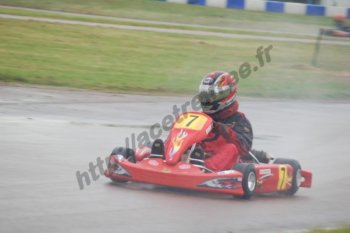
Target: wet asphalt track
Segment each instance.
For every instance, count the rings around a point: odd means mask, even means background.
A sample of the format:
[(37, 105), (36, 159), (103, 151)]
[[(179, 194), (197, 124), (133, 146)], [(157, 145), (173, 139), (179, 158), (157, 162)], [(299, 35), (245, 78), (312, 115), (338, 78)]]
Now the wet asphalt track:
[(90, 161), (96, 163), (96, 158), (107, 156), (115, 145), (123, 143), (126, 136), (146, 130), (144, 126), (160, 122), (165, 115), (172, 112), (172, 105), (184, 103), (189, 98), (183, 97), (161, 97), (115, 94), (15, 86), (0, 86), (0, 229), (1, 233), (14, 232), (136, 232), (168, 233), (172, 232), (293, 232), (316, 227), (329, 227), (350, 224), (350, 177), (349, 173), (350, 103), (342, 102), (314, 102), (247, 99), (241, 99), (241, 108), (252, 121), (256, 136), (255, 147), (265, 149), (279, 157), (293, 157), (299, 160), (304, 167), (314, 171), (314, 185), (312, 189), (301, 189), (294, 198), (281, 197), (273, 195), (256, 197), (249, 201), (238, 200), (225, 195), (211, 194), (140, 184), (115, 185), (102, 176), (80, 191), (75, 174), (77, 170), (86, 172)]

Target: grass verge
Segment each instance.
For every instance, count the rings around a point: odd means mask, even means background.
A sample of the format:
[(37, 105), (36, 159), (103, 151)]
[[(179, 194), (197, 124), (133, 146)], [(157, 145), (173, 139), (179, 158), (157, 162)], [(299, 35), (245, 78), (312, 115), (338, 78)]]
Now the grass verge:
[(105, 18), (104, 16), (88, 15), (82, 15), (66, 14), (65, 12), (55, 11), (49, 12), (30, 10), (32, 9), (18, 9), (4, 8), (0, 7), (0, 14), (5, 14), (22, 16), (37, 17), (55, 19), (73, 20), (77, 21), (88, 22), (92, 22), (112, 24), (124, 25), (148, 27), (185, 30), (198, 31), (205, 31), (216, 32), (229, 33), (249, 35), (270, 36), (283, 37), (305, 39), (315, 39), (316, 35), (313, 36), (305, 35), (290, 34), (287, 32), (282, 33), (278, 32), (268, 32), (250, 31), (248, 30), (219, 27), (202, 26), (200, 25), (196, 26), (186, 25), (177, 25), (165, 24), (161, 21), (147, 22), (137, 21), (118, 18)]
[[(8, 82), (17, 82), (110, 90), (188, 93), (196, 89), (199, 77), (210, 70), (238, 70), (243, 62), (258, 63), (254, 57), (256, 48), (268, 42), (233, 40), (196, 36), (188, 36), (85, 27), (32, 22), (17, 22), (10, 20), (3, 20), (1, 24), (3, 33), (0, 37), (0, 58), (4, 61), (0, 69), (0, 80)], [(294, 43), (279, 43), (275, 42), (272, 62), (239, 83), (242, 95), (314, 98), (347, 98), (349, 94), (349, 71), (347, 64), (349, 51), (348, 47), (330, 46), (323, 46), (319, 61), (319, 69), (309, 65), (314, 45), (302, 45)], [(0, 0), (0, 4), (83, 13), (190, 23), (198, 23), (208, 25), (233, 26), (268, 29), (308, 30), (316, 25), (329, 25), (330, 20), (322, 17), (297, 16), (214, 8), (165, 3), (157, 1), (146, 0), (100, 0), (55, 1), (51, 0)], [(139, 26), (164, 27), (159, 25), (91, 18), (80, 16), (67, 16), (10, 9), (0, 9), (2, 13), (67, 19), (94, 22), (125, 24)], [(178, 26), (171, 26), (177, 29), (199, 30), (198, 28)], [(234, 33), (241, 33), (236, 28)]]
[(276, 30), (286, 32), (312, 33), (317, 32), (319, 27), (331, 26), (334, 23), (329, 18), (299, 15), (294, 15), (270, 13), (253, 11), (247, 11), (231, 9), (227, 9), (168, 3), (162, 1), (150, 0), (79, 0), (72, 1), (68, 0), (0, 0), (1, 5), (17, 6), (53, 10), (91, 14), (143, 19), (155, 20), (167, 22), (190, 23), (234, 28), (251, 29), (257, 29), (273, 31)]
[(202, 75), (213, 70), (238, 70), (242, 63), (247, 62), (251, 63), (253, 67), (258, 64), (255, 54), (258, 47), (273, 45), (271, 52), (271, 62), (262, 67), (245, 79), (239, 80), (240, 94), (248, 96), (302, 98), (350, 98), (350, 75), (348, 64), (350, 53), (350, 48), (345, 46), (338, 46), (324, 45), (320, 55), (318, 68), (311, 67), (310, 62), (314, 45), (305, 44), (276, 42), (272, 43), (250, 40), (229, 39), (201, 36), (179, 35), (172, 34), (110, 29), (105, 28), (2, 19), (0, 23), (0, 81), (63, 86), (92, 89), (119, 91), (137, 91), (159, 93), (195, 93)]

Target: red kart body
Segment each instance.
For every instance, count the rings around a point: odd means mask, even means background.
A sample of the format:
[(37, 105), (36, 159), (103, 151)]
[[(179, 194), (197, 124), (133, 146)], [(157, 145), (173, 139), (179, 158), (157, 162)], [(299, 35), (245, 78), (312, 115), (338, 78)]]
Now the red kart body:
[[(255, 193), (287, 192), (296, 185), (299, 187), (311, 187), (312, 175), (309, 171), (299, 169), (297, 174), (295, 168), (289, 164), (273, 164), (251, 163), (250, 167), (253, 167), (249, 174), (243, 170), (232, 168), (234, 169), (217, 172), (214, 172), (197, 165), (189, 163), (189, 156), (196, 144), (206, 138), (212, 129), (213, 121), (210, 117), (203, 113), (193, 112), (183, 114), (178, 117), (171, 130), (165, 143), (164, 154), (162, 158), (149, 156), (132, 162), (122, 154), (111, 155), (110, 158), (108, 168), (105, 172), (105, 176), (119, 182), (130, 181), (141, 182), (187, 189), (211, 192), (230, 194), (235, 196), (244, 197), (248, 192)], [(247, 191), (247, 185), (252, 189)], [(292, 180), (298, 178), (298, 181)]]

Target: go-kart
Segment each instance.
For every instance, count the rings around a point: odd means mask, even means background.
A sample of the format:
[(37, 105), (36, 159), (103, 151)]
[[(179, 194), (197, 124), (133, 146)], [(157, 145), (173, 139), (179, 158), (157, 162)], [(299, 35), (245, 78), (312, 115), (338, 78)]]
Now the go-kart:
[(345, 38), (350, 38), (350, 26), (346, 24), (347, 18), (346, 16), (342, 14), (338, 14), (333, 18), (336, 28), (327, 29), (323, 28), (319, 29), (319, 34), (316, 40), (315, 45), (314, 51), (312, 59), (312, 62), (311, 62), (313, 66), (317, 66), (318, 55), (320, 50), (321, 44), (321, 42), (324, 36), (338, 37)]
[(350, 31), (342, 29), (320, 29), (320, 34), (327, 36), (338, 37), (350, 37)]
[[(247, 163), (239, 161), (232, 169), (215, 172), (207, 168), (195, 158), (191, 157), (196, 145), (206, 138), (213, 128), (214, 121), (207, 114), (196, 112), (189, 112), (180, 115), (174, 123), (164, 145), (159, 138), (154, 143), (160, 145), (158, 152), (146, 153), (148, 156), (140, 156), (140, 149), (135, 154), (134, 150), (128, 148), (118, 147), (113, 150), (109, 158), (108, 167), (105, 172), (105, 176), (116, 182), (125, 182), (130, 181), (148, 183), (187, 189), (228, 194), (245, 199), (249, 199), (254, 193), (271, 193), (276, 192), (288, 195), (292, 195), (296, 193), (300, 187), (311, 187), (312, 179), (312, 173), (301, 168), (300, 164), (296, 160), (288, 159), (276, 159), (267, 163), (261, 163), (251, 152), (252, 161)], [(141, 153), (146, 150), (150, 151), (150, 148), (142, 148)]]
[(337, 37), (350, 37), (350, 26), (346, 24), (347, 18), (345, 15), (339, 14), (333, 18), (336, 28), (330, 29), (320, 29), (320, 35), (323, 35)]
[(319, 51), (320, 53), (321, 42), (324, 36), (339, 37), (346, 38), (350, 38), (350, 27), (348, 26), (346, 27), (339, 28), (333, 29), (325, 29), (321, 28), (319, 31), (319, 32), (318, 36), (316, 40), (313, 54), (311, 63), (313, 66), (317, 66), (318, 62), (317, 59), (318, 61)]

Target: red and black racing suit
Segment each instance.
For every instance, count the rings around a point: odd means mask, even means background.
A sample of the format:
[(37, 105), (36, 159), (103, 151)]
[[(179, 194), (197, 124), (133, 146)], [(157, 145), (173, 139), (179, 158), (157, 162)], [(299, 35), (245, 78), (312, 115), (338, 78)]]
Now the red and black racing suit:
[(208, 138), (201, 142), (201, 146), (208, 155), (207, 159), (205, 159), (205, 166), (213, 171), (230, 170), (238, 161), (240, 156), (247, 153), (252, 148), (253, 133), (251, 125), (249, 121), (244, 114), (238, 111), (238, 104), (236, 100), (231, 106), (215, 114), (210, 115), (214, 120), (214, 130), (209, 134)]

